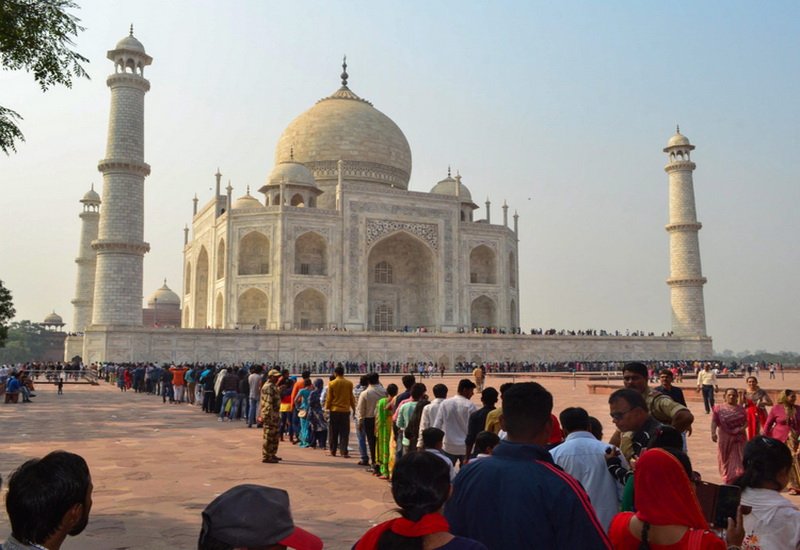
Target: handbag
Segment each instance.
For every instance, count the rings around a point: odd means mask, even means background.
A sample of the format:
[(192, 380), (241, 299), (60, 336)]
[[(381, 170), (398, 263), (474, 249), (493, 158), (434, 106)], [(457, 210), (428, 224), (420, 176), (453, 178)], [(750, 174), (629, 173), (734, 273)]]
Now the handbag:
[(306, 418), (307, 414), (307, 410), (305, 409), (303, 409), (298, 411), (298, 418)]

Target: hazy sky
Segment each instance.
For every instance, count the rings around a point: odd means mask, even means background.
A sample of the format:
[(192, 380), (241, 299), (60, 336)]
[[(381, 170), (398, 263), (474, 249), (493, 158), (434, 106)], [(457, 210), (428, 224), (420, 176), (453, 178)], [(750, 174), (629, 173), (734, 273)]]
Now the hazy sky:
[(208, 202), (218, 166), (237, 197), (263, 184), (273, 165), (273, 150), (283, 129), (295, 117), (338, 88), (341, 56), (347, 54), (351, 89), (393, 119), (405, 133), (413, 152), (412, 190), (427, 191), (446, 175), (448, 164), (460, 171), (483, 215), (486, 196), (492, 200), (492, 221), (501, 221), (503, 199), (520, 215), (521, 322), (523, 327), (669, 331), (667, 180), (663, 148), (678, 124), (696, 147), (694, 180), (700, 231), (708, 331), (717, 350), (800, 350), (798, 208), (800, 201), (800, 2), (573, 2), (361, 1), (339, 2), (79, 1), (84, 31), (77, 39), (77, 50), (89, 58), (91, 80), (41, 93), (29, 74), (0, 72), (0, 105), (19, 111), (26, 140), (11, 157), (0, 157), (3, 215), (0, 222), (0, 277), (13, 292), (19, 319), (41, 320), (53, 309), (71, 322), (82, 195), (93, 182), (100, 192), (101, 176), (96, 167), (105, 149), (110, 94), (104, 80), (114, 67), (104, 56), (134, 23), (135, 34), (155, 61), (144, 73), (153, 86), (146, 97), (146, 161), (153, 167), (145, 185), (146, 238), (152, 249), (145, 257), (145, 297), (167, 280), (174, 291), (181, 292), (183, 225), (190, 221), (193, 194)]

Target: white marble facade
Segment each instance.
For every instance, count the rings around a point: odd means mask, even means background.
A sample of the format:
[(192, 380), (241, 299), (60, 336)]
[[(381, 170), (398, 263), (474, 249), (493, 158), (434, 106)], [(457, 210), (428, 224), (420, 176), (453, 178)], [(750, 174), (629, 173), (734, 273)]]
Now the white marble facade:
[(449, 174), (429, 192), (408, 191), (412, 152), (401, 130), (388, 117), (348, 89), (345, 71), (341, 88), (292, 121), (277, 143), (274, 169), (258, 192), (234, 198), (229, 184), (227, 196), (220, 191), (222, 175), (217, 173), (216, 196), (195, 211), (184, 251), (183, 327), (227, 329), (314, 329), (360, 331), (404, 331), (455, 332), (486, 328), (513, 332), (519, 325), (518, 258), (516, 230), (508, 227), (506, 214), (502, 226), (472, 217), (476, 206), (460, 177)]

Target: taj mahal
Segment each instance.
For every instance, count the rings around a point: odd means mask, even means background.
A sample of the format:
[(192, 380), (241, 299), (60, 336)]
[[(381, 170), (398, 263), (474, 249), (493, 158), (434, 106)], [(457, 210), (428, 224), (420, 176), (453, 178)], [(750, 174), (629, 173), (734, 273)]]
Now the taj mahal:
[(523, 361), (661, 359), (703, 359), (711, 356), (711, 338), (706, 334), (703, 287), (692, 176), (695, 166), (690, 157), (694, 147), (679, 131), (668, 141), (669, 221), (672, 334), (662, 337), (525, 335), (520, 329), (519, 256), (519, 218), (503, 202), (501, 219), (493, 221), (489, 199), (484, 210), (475, 203), (460, 174), (450, 171), (427, 192), (410, 190), (412, 150), (399, 125), (351, 89), (345, 59), (338, 88), (291, 121), (276, 144), (273, 167), (261, 187), (236, 194), (217, 169), (213, 196), (194, 199), (192, 217), (184, 229), (183, 266), (182, 287), (175, 292), (164, 283), (142, 306), (143, 259), (150, 247), (144, 240), (144, 180), (150, 173), (144, 150), (144, 98), (151, 85), (143, 74), (153, 60), (131, 30), (107, 55), (115, 70), (107, 79), (111, 100), (106, 152), (98, 167), (103, 177), (102, 195), (92, 189), (83, 196), (72, 335), (67, 338), (65, 357), (81, 356), (83, 361), (244, 362), (304, 362), (338, 360), (435, 362), (451, 366), (460, 361)]

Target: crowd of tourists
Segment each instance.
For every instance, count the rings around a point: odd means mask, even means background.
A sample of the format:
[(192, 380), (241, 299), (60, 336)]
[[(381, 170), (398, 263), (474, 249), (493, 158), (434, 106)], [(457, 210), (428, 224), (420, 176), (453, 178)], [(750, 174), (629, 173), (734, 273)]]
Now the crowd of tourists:
[[(538, 382), (503, 383), (498, 389), (485, 386), (486, 370), (478, 366), (457, 384), (456, 395), (449, 395), (448, 386), (410, 373), (383, 387), (379, 370), (362, 373), (354, 384), (344, 364), (333, 365), (327, 376), (261, 366), (168, 365), (106, 365), (102, 372), (122, 391), (146, 392), (170, 404), (192, 403), (221, 422), (242, 422), (242, 426), (263, 428), (262, 463), (280, 465), (280, 444), (312, 449), (337, 457), (357, 457), (367, 473), (388, 481), (400, 516), (370, 528), (354, 544), (355, 550), (401, 548), (460, 550), (545, 548), (690, 549), (800, 549), (800, 512), (781, 492), (800, 493), (798, 437), (800, 418), (794, 390), (781, 391), (775, 403), (752, 375), (744, 388), (719, 389), (719, 365), (708, 363), (620, 364), (624, 387), (608, 396), (609, 413), (617, 430), (604, 442), (601, 423), (579, 407), (569, 407), (554, 415), (552, 395)], [(58, 548), (68, 535), (77, 535), (86, 523), (91, 505), (91, 480), (82, 458), (62, 452), (25, 463), (10, 479), (7, 506), (13, 534), (4, 548)], [(217, 497), (203, 510), (198, 549), (270, 548), (322, 549), (322, 540), (293, 524), (287, 492), (258, 485), (239, 485)], [(720, 473), (725, 484), (735, 487), (742, 505), (718, 510), (697, 498), (703, 485), (686, 451), (686, 438), (697, 421), (675, 381), (679, 374), (695, 380), (711, 424), (712, 439), (718, 444)], [(80, 483), (58, 484), (51, 476), (80, 478)], [(36, 488), (49, 480), (66, 494)], [(37, 493), (64, 500), (57, 505), (31, 495)], [(350, 430), (356, 433), (357, 447), (350, 450)], [(480, 391), (480, 408), (471, 398)]]

